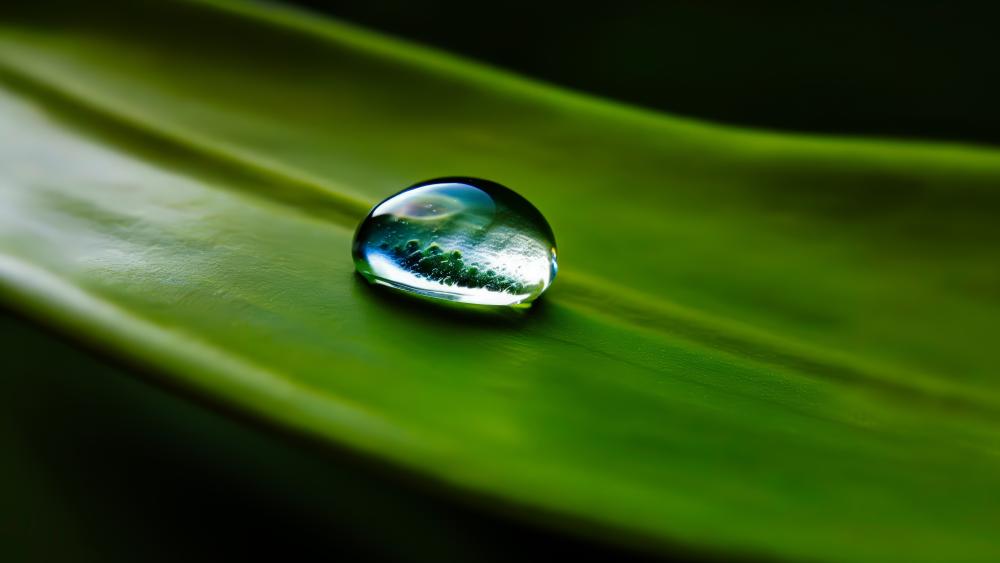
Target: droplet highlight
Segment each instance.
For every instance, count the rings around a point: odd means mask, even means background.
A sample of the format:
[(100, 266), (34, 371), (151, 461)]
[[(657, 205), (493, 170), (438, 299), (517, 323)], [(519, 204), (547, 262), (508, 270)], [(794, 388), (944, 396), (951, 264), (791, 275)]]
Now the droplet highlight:
[(556, 244), (551, 228), (538, 210), (520, 195), (495, 182), (471, 178), (442, 178), (416, 184), (377, 204), (358, 227), (353, 242), (353, 255), (356, 269), (369, 282), (425, 297), (470, 304), (504, 306), (526, 305), (537, 299), (551, 284), (557, 272)]

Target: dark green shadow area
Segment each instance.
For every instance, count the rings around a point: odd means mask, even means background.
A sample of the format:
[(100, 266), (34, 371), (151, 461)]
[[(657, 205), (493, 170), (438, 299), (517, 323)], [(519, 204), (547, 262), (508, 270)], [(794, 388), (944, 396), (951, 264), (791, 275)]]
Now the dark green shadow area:
[(406, 1), (394, 0), (284, 0), (382, 31), (428, 44), (561, 85), (678, 114), (736, 124), (793, 130), (1000, 142), (1000, 113), (994, 109), (1000, 93), (1000, 75), (991, 71), (1000, 48), (1000, 34), (994, 32), (1000, 9), (994, 2), (950, 3), (894, 0), (874, 2), (717, 1), (713, 2), (632, 0), (588, 8), (569, 3), (520, 0), (486, 4), (457, 0)]

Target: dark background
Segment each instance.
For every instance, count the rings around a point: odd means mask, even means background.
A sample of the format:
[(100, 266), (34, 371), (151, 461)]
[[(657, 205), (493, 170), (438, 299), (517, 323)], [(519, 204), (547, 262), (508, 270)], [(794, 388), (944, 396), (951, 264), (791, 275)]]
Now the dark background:
[(790, 130), (942, 139), (1000, 144), (1000, 10), (994, 2), (779, 2), (676, 0), (654, 2), (568, 3), (515, 0), (502, 2), (375, 0), (291, 0), (296, 4), (374, 29), (438, 47), (557, 84), (682, 115), (757, 127)]

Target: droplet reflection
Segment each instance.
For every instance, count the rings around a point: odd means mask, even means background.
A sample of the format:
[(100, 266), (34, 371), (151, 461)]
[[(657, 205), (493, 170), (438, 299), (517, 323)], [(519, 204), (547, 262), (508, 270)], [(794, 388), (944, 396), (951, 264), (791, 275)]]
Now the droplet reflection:
[(376, 206), (359, 226), (354, 238), (353, 253), (356, 268), (368, 281), (423, 296), (470, 304), (508, 306), (528, 304), (544, 292), (553, 281), (557, 269), (555, 240), (550, 227), (537, 209), (516, 193), (494, 182), (468, 178), (444, 178), (420, 183), (392, 196)]

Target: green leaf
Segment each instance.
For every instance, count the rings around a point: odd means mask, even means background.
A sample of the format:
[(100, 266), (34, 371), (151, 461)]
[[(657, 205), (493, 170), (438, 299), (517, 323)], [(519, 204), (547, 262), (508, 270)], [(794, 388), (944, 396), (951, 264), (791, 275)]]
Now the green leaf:
[[(109, 352), (153, 368), (169, 381), (262, 420), (364, 453), (453, 487), (530, 509), (530, 513), (626, 541), (782, 558), (863, 561), (996, 560), (1000, 555), (1000, 396), (996, 339), (1000, 316), (1000, 152), (975, 147), (779, 135), (700, 124), (580, 96), (289, 10), (245, 3), (125, 3), (95, 11), (76, 4), (0, 8), (0, 296), (3, 302)], [(447, 174), (485, 177), (515, 188), (546, 214), (560, 244), (560, 276), (547, 296), (525, 316), (469, 316), (435, 309), (375, 290), (354, 276), (349, 247), (353, 228), (370, 204), (414, 182)]]

